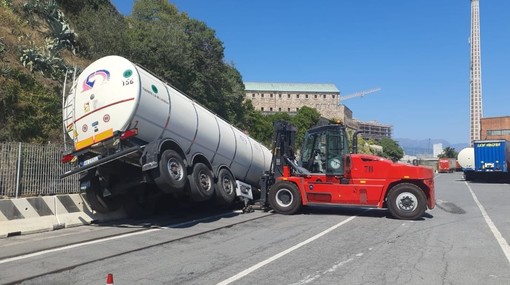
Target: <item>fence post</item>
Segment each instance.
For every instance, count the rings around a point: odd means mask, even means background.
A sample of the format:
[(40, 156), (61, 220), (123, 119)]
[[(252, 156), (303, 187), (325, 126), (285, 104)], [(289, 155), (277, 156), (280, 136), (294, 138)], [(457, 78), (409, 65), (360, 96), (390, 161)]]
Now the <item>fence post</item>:
[(19, 146), (18, 154), (17, 169), (16, 186), (16, 193), (15, 198), (17, 199), (19, 194), (19, 190), (21, 181), (20, 179), (21, 171), (21, 152), (22, 144), (20, 141)]

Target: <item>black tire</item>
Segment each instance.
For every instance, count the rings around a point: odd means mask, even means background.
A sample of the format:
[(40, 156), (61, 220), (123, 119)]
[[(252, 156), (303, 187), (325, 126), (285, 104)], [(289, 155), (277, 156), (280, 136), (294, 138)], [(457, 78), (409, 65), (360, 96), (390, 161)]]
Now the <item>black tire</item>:
[(85, 189), (86, 199), (90, 206), (92, 210), (96, 211), (96, 212), (105, 214), (116, 210), (120, 208), (121, 204), (117, 197), (105, 197), (104, 194), (107, 189), (107, 182), (103, 177), (95, 176), (96, 170), (92, 170), (83, 175), (80, 178), (80, 187)]
[(215, 194), (214, 198), (216, 203), (221, 206), (231, 206), (236, 196), (236, 183), (235, 179), (231, 173), (231, 172), (224, 168), (218, 172), (218, 177), (217, 181), (215, 185)]
[(280, 181), (273, 185), (270, 189), (268, 197), (271, 208), (280, 214), (290, 215), (296, 213), (301, 208), (302, 204), (302, 200), (300, 192), (297, 186), (293, 183), (285, 181)]
[(187, 170), (186, 165), (183, 159), (180, 154), (173, 150), (168, 149), (162, 152), (159, 164), (159, 173), (154, 179), (160, 190), (166, 193), (173, 193), (178, 192), (183, 190), (186, 184)]
[(214, 193), (214, 177), (212, 171), (204, 164), (199, 162), (199, 163), (194, 164), (192, 174), (188, 176), (190, 196), (191, 200), (195, 202), (200, 202), (208, 200), (213, 197)]
[(474, 171), (465, 171), (464, 174), (464, 180), (467, 181), (471, 181), (475, 179), (473, 179), (474, 177)]
[(150, 191), (146, 185), (141, 185), (129, 191), (124, 197), (123, 202), (123, 207), (128, 217), (135, 219), (139, 219), (148, 218), (155, 214), (158, 198), (158, 196), (154, 192)]
[(415, 185), (410, 183), (401, 183), (391, 188), (389, 193), (387, 197), (387, 205), (390, 212), (392, 216), (399, 219), (408, 220), (414, 220), (419, 218), (423, 215), (426, 210), (427, 206), (427, 199), (422, 189)]

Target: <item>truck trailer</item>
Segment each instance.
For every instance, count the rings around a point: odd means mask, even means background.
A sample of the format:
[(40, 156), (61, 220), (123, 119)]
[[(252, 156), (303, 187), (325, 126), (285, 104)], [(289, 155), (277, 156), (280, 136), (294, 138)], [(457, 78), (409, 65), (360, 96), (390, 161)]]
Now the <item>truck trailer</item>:
[(458, 157), (463, 169), (465, 180), (469, 181), (473, 180), (494, 181), (510, 179), (509, 167), (510, 165), (510, 141), (502, 139), (500, 140), (477, 140), (473, 142), (473, 147), (464, 149), (460, 152)]
[(439, 158), (438, 161), (438, 172), (441, 173), (451, 173), (455, 171), (457, 167), (457, 160), (454, 158)]
[(187, 199), (197, 202), (211, 200), (220, 205), (230, 205), (237, 197), (252, 198), (252, 187), (258, 187), (260, 179), (270, 166), (271, 154), (267, 148), (170, 85), (141, 67), (120, 56), (108, 56), (97, 60), (84, 69), (74, 81), (64, 101), (63, 113), (64, 131), (72, 141), (72, 147), (63, 155), (62, 162), (72, 164), (72, 168), (63, 174), (61, 178), (80, 173), (80, 186), (93, 210), (105, 214), (122, 206), (130, 216), (137, 217), (150, 215), (162, 194), (169, 194), (177, 199)]

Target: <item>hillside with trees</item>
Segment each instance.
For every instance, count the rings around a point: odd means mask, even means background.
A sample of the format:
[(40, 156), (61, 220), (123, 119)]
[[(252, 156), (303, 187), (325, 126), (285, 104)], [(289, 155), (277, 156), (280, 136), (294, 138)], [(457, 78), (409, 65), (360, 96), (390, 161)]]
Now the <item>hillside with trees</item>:
[(136, 0), (130, 16), (121, 15), (108, 0), (1, 0), (0, 5), (0, 95), (0, 142), (16, 141), (38, 143), (59, 143), (63, 141), (61, 110), (65, 76), (70, 80), (93, 61), (107, 55), (119, 55), (141, 65), (229, 122), (265, 144), (270, 146), (273, 130), (273, 120), (289, 120), (300, 129), (296, 143), (300, 145), (304, 131), (317, 123), (321, 115), (314, 109), (305, 107), (292, 117), (286, 114), (263, 115), (254, 109), (250, 101), (245, 99), (243, 79), (234, 65), (226, 62), (223, 43), (205, 23), (191, 18), (166, 0)]
[[(0, 141), (45, 142), (62, 142), (61, 120), (62, 90), (65, 76), (71, 77), (76, 67), (77, 74), (94, 60), (112, 54), (123, 56), (136, 63), (140, 64), (164, 80), (239, 128), (244, 130), (257, 139), (269, 143), (272, 131), (272, 117), (266, 117), (254, 110), (250, 102), (244, 100), (244, 87), (241, 75), (233, 65), (225, 62), (223, 43), (216, 37), (215, 32), (200, 21), (190, 18), (166, 0), (136, 0), (131, 16), (123, 16), (106, 0), (36, 0), (16, 1), (0, 1), (0, 88)], [(298, 114), (294, 120), (304, 127), (315, 124), (319, 114), (315, 111), (314, 116)], [(313, 112), (305, 109), (302, 113)]]

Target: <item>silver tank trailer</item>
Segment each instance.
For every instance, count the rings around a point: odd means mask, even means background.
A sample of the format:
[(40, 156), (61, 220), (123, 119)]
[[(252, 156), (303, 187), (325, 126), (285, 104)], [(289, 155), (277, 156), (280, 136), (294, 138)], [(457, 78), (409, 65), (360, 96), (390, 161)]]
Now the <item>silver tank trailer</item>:
[(120, 56), (108, 56), (97, 60), (87, 67), (77, 78), (71, 94), (66, 100), (66, 105), (74, 107), (64, 109), (64, 118), (74, 118), (65, 123), (68, 134), (74, 140), (75, 150), (85, 149), (109, 137), (116, 131), (123, 132), (135, 126), (138, 130), (137, 138), (147, 142), (163, 138), (170, 138), (176, 141), (190, 158), (196, 153), (201, 153), (214, 165), (225, 165), (229, 167), (236, 179), (256, 187), (264, 171), (269, 170), (271, 159), (271, 153), (267, 148), (169, 85), (139, 66)]

